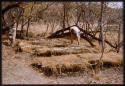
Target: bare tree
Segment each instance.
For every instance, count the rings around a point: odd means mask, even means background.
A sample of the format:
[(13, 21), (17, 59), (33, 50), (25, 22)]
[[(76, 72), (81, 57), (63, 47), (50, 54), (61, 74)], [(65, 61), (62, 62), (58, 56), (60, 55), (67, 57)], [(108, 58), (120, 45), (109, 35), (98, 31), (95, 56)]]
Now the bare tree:
[(99, 70), (95, 72), (97, 72), (101, 69), (99, 68), (102, 67), (103, 63), (102, 65), (102, 60), (104, 52), (104, 40), (105, 42), (104, 37), (104, 33), (103, 35), (104, 31), (102, 23), (103, 19), (103, 12), (104, 6), (104, 2), (101, 2), (101, 8), (99, 22), (100, 29), (101, 33), (100, 31), (101, 44), (101, 56), (97, 64), (96, 69), (97, 70)]
[(22, 15), (21, 20), (21, 28), (20, 35), (21, 39), (23, 35), (24, 24), (23, 26), (24, 22), (24, 17)]
[(46, 30), (44, 34), (44, 38), (47, 33), (49, 27), (49, 23), (47, 23), (47, 25), (45, 26), (47, 26)]
[(65, 20), (66, 10), (66, 6), (64, 1), (63, 6), (63, 28), (65, 28)]
[(30, 15), (29, 15), (27, 27), (26, 36), (28, 39), (28, 32), (30, 24), (30, 22), (32, 17), (32, 13), (33, 9), (35, 3), (33, 3), (30, 11)]
[(118, 40), (117, 49), (117, 54), (119, 52), (120, 48), (120, 41), (121, 35), (120, 37), (121, 33), (121, 24), (119, 24), (118, 36)]

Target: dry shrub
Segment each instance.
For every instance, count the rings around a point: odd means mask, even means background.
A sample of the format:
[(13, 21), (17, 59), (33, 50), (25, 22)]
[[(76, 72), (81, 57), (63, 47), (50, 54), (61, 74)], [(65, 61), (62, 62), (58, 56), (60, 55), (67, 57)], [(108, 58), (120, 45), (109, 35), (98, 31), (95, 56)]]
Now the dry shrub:
[[(116, 53), (112, 52), (104, 54), (103, 58), (102, 59), (103, 66), (106, 67), (118, 66), (122, 66), (123, 64), (123, 57), (120, 55)], [(88, 61), (90, 62), (88, 63), (94, 64), (93, 67), (95, 67), (99, 59), (99, 57), (95, 58), (96, 59), (93, 58)]]
[[(16, 34), (16, 38), (20, 38), (20, 32), (22, 34), (21, 37), (23, 36), (23, 38), (26, 37), (26, 33), (27, 31), (26, 30), (22, 30), (22, 33), (21, 30), (17, 30)], [(28, 33), (28, 37), (35, 37), (35, 33), (34, 33), (30, 31)]]
[(98, 51), (94, 49), (91, 49), (91, 50), (87, 48), (83, 47), (56, 47), (54, 48), (40, 48), (42, 49), (37, 48), (34, 53), (34, 55), (41, 56), (53, 56), (51, 55), (57, 56), (64, 55), (73, 54), (86, 53), (94, 53), (92, 52), (97, 53), (98, 53)]
[(105, 57), (104, 59), (103, 57), (103, 62), (106, 63), (107, 62), (108, 63), (112, 63), (110, 64), (115, 66), (118, 65), (123, 65), (123, 56), (120, 55), (120, 54), (112, 52), (105, 54), (104, 58)]
[(34, 55), (41, 56), (45, 56), (50, 57), (52, 55), (51, 51), (43, 49), (43, 50), (44, 51), (40, 52), (37, 50), (35, 50)]
[(19, 44), (21, 42), (17, 41), (14, 46), (14, 51), (17, 52), (22, 52), (22, 50)]
[[(97, 63), (96, 61), (100, 60), (99, 59), (99, 55), (97, 54), (93, 54), (87, 53), (89, 54), (85, 54), (75, 55), (73, 54), (61, 56), (54, 56), (50, 58), (34, 58), (33, 62), (31, 63), (32, 65), (33, 66), (39, 70), (41, 70), (44, 74), (49, 76), (54, 75), (58, 76), (59, 75), (65, 75), (73, 73), (81, 72), (85, 71), (89, 69), (92, 69), (92, 73), (93, 71), (94, 67), (93, 69), (95, 63)], [(103, 66), (110, 65), (107, 67), (112, 66), (116, 66), (120, 65), (119, 66), (123, 64), (122, 61), (122, 57), (120, 55), (112, 53), (106, 53), (108, 54), (104, 54), (104, 56), (102, 60), (103, 62)]]
[(18, 51), (30, 53), (32, 54), (34, 52), (35, 48), (39, 47), (41, 47), (37, 45), (33, 45), (27, 41), (23, 40), (16, 42), (15, 47), (15, 51), (20, 52)]
[[(48, 56), (49, 57), (54, 55), (55, 56), (65, 55), (72, 54), (87, 53), (99, 53), (99, 50), (94, 48), (88, 48), (84, 46), (70, 46), (59, 44), (55, 44), (55, 46), (50, 43), (52, 47), (47, 47), (47, 45), (44, 47), (40, 45), (45, 45), (46, 43), (47, 42), (37, 41), (33, 41), (29, 40), (29, 41), (22, 40), (18, 43), (18, 47), (24, 52), (31, 53), (34, 55), (41, 56), (46, 56), (47, 57)], [(46, 41), (45, 39), (44, 41)]]
[(57, 75), (55, 76), (59, 75), (73, 73), (79, 72), (85, 70), (89, 64), (78, 57), (74, 55), (67, 55), (63, 57), (58, 56), (50, 58), (39, 58), (35, 59), (31, 65), (39, 70), (41, 70), (41, 73), (42, 71), (45, 75), (49, 76), (48, 75), (50, 76), (51, 75)]
[(58, 44), (58, 45), (53, 46), (55, 47), (68, 47), (68, 45), (67, 45)]
[(78, 72), (85, 70), (85, 67), (82, 67), (81, 64), (72, 64), (68, 66), (69, 65), (63, 64), (58, 64), (54, 66), (42, 66), (42, 64), (40, 65), (36, 64), (38, 63), (34, 63), (32, 64), (33, 68), (34, 68), (40, 72), (42, 72), (47, 76), (55, 75), (58, 76), (64, 74), (66, 74)]
[(45, 37), (44, 33), (40, 33), (40, 34), (35, 35), (38, 37)]
[(31, 53), (32, 52), (32, 48), (31, 45), (26, 42), (22, 41), (24, 42), (19, 42), (16, 44), (16, 48), (18, 48), (15, 50), (21, 50), (21, 52), (27, 52)]

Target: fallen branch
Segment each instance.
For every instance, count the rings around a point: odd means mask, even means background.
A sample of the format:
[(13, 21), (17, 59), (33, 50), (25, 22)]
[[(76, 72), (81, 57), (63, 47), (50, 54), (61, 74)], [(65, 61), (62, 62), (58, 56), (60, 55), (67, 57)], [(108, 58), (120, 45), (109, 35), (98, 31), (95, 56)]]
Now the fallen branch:
[[(81, 38), (86, 39), (84, 40), (88, 41), (91, 46), (94, 46), (93, 42), (92, 44), (92, 39), (99, 41), (101, 41), (101, 38), (98, 38), (94, 36), (90, 33), (83, 29), (78, 26), (77, 27), (81, 30), (82, 34), (81, 32)], [(70, 27), (73, 27), (71, 26), (66, 28), (65, 28), (57, 31), (51, 35), (46, 38), (61, 38), (69, 35), (69, 31)], [(105, 44), (106, 43), (110, 46), (116, 49), (117, 47), (109, 42), (108, 40), (105, 40)], [(91, 38), (91, 39), (90, 40), (90, 38)]]

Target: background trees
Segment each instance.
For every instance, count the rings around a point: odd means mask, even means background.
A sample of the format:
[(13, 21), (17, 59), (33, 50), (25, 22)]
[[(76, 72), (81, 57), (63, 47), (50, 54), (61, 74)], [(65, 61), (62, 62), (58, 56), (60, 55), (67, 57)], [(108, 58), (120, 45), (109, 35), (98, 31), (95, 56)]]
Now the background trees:
[[(17, 25), (17, 29), (19, 24), (21, 27), (20, 37), (23, 32), (24, 27), (26, 30), (25, 36), (28, 37), (28, 32), (30, 28), (30, 26), (33, 23), (44, 25), (46, 25), (46, 29), (44, 33), (44, 37), (46, 35), (49, 30), (51, 34), (58, 30), (63, 29), (76, 24), (77, 25), (81, 28), (89, 33), (93, 36), (95, 37), (99, 37), (99, 33), (101, 32), (100, 26), (100, 22), (102, 25), (104, 36), (106, 35), (104, 34), (109, 34), (109, 36), (111, 39), (112, 40), (107, 39), (104, 37), (106, 41), (110, 42), (113, 46), (117, 48), (117, 51), (119, 51), (120, 42), (122, 45), (121, 39), (121, 35), (120, 35), (122, 28), (123, 23), (122, 19), (123, 17), (122, 8), (112, 8), (108, 6), (109, 2), (104, 2), (103, 7), (103, 12), (101, 6), (102, 5), (101, 2), (2, 2), (2, 19), (3, 29), (6, 29), (6, 27), (11, 27), (12, 24), (13, 26), (13, 21), (12, 17), (14, 16), (17, 18), (15, 18)], [(117, 40), (116, 37), (113, 37), (114, 32), (117, 33)], [(100, 17), (102, 14), (102, 21), (100, 21)], [(94, 40), (94, 38), (91, 38), (91, 40)], [(88, 36), (87, 34), (86, 37)]]

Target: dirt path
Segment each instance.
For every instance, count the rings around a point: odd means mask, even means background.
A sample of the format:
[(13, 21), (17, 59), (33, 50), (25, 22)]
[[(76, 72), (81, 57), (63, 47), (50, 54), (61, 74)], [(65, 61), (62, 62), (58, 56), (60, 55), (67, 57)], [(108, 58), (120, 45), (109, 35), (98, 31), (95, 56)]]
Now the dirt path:
[(11, 51), (12, 49), (6, 47), (6, 50), (5, 48), (3, 49), (4, 55), (3, 59), (2, 60), (2, 78), (3, 84), (36, 84), (41, 83), (43, 84), (48, 82), (45, 82), (49, 80), (45, 80), (47, 79), (41, 77), (40, 74), (39, 74), (30, 67), (28, 67), (30, 66), (25, 64), (27, 64), (26, 60), (28, 61), (27, 59), (29, 58), (27, 54), (16, 54), (12, 51)]

